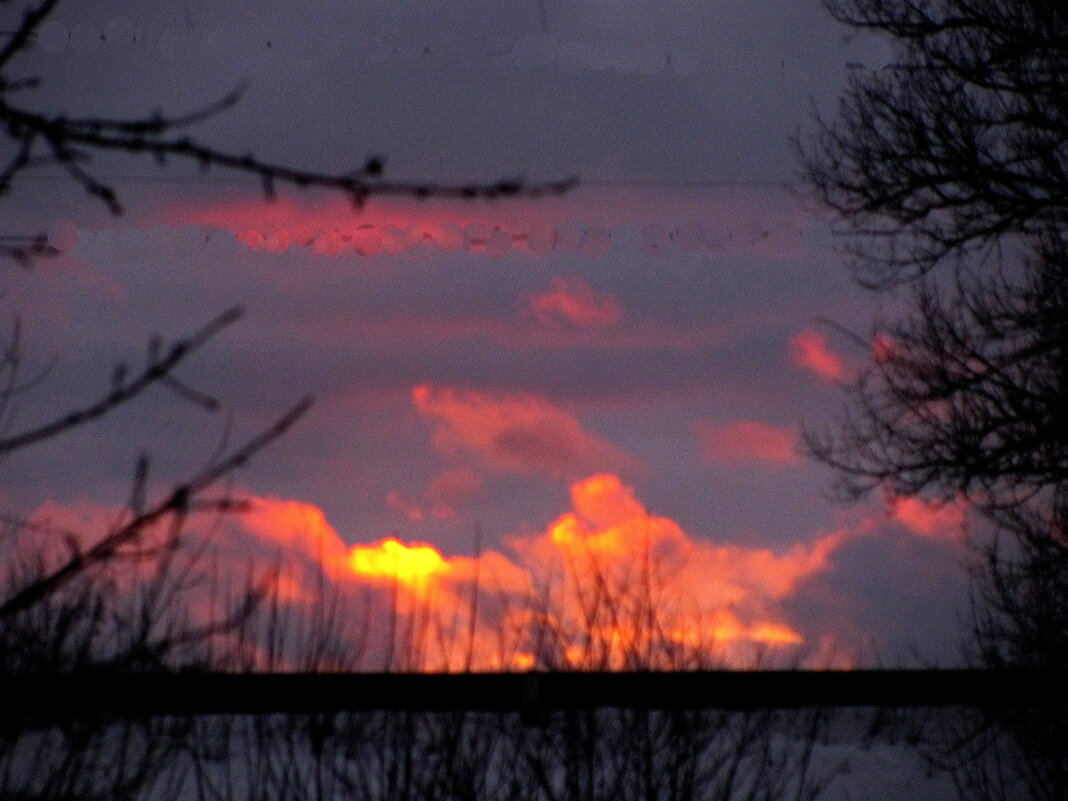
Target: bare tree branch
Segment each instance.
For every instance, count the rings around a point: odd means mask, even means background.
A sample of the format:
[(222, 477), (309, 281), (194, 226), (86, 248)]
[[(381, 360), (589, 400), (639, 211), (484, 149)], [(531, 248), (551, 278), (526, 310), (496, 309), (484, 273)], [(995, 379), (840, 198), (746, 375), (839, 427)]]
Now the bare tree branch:
[(245, 464), (254, 455), (283, 434), (297, 422), (311, 406), (312, 400), (306, 397), (282, 416), (272, 425), (177, 488), (156, 504), (106, 536), (83, 553), (76, 553), (63, 565), (7, 598), (0, 606), (0, 620), (23, 610), (48, 597), (58, 589), (89, 568), (112, 559), (124, 547), (136, 541), (146, 528), (169, 516), (185, 517), (198, 495), (235, 469)]
[[(540, 197), (565, 193), (577, 184), (577, 178), (534, 183), (516, 177), (481, 183), (448, 184), (382, 180), (383, 162), (379, 157), (367, 158), (362, 168), (343, 174), (301, 169), (260, 159), (251, 154), (237, 154), (210, 147), (191, 137), (174, 135), (178, 131), (205, 121), (238, 104), (244, 89), (243, 84), (218, 100), (188, 114), (168, 116), (159, 111), (145, 118), (119, 119), (96, 117), (72, 118), (62, 114), (48, 115), (10, 104), (5, 96), (12, 91), (31, 88), (35, 82), (9, 78), (4, 71), (14, 56), (31, 44), (36, 29), (58, 5), (58, 0), (48, 0), (31, 9), (0, 52), (0, 125), (8, 138), (17, 142), (16, 153), (0, 173), (0, 196), (10, 190), (19, 174), (32, 167), (44, 164), (60, 165), (81, 188), (104, 204), (113, 215), (123, 214), (123, 205), (114, 187), (91, 173), (87, 166), (95, 153), (112, 152), (151, 156), (162, 166), (169, 157), (198, 163), (204, 171), (214, 166), (258, 177), (265, 199), (274, 200), (279, 183), (301, 188), (321, 188), (342, 192), (358, 209), (370, 197), (400, 196), (418, 198), (492, 199), (514, 197)], [(26, 266), (36, 257), (54, 253), (43, 237), (23, 237), (0, 241), (0, 254)], [(33, 157), (35, 146), (45, 149), (46, 155)]]
[(798, 144), (804, 178), (810, 190), (839, 217), (842, 232), (847, 234), (856, 272), (863, 282), (875, 286), (893, 285), (923, 275), (947, 258), (965, 255), (1007, 235), (1040, 233), (1045, 227), (1068, 220), (1068, 48), (1068, 16), (1061, 3), (1033, 0), (1017, 3), (1004, 0), (828, 0), (827, 7), (838, 20), (855, 28), (887, 34), (895, 45), (897, 62), (881, 70), (853, 70), (835, 119), (815, 118), (815, 134)]
[(0, 456), (54, 437), (70, 429), (99, 418), (135, 397), (155, 383), (161, 383), (180, 388), (180, 394), (186, 397), (195, 398), (200, 405), (214, 406), (214, 400), (192, 390), (171, 377), (171, 372), (186, 358), (219, 332), (239, 319), (243, 312), (239, 307), (234, 307), (221, 314), (189, 338), (176, 342), (164, 356), (151, 360), (139, 375), (114, 387), (107, 396), (83, 408), (70, 412), (62, 417), (27, 431), (0, 439)]
[(0, 70), (19, 52), (28, 46), (36, 29), (52, 12), (58, 4), (60, 0), (45, 0), (39, 6), (27, 10), (19, 27), (4, 46), (0, 48)]

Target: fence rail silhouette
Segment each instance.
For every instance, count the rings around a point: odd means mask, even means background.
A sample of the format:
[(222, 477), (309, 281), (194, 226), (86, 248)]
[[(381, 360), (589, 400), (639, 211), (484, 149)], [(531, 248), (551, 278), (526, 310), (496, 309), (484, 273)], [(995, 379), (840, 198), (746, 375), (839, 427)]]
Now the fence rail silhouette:
[(6, 725), (34, 722), (45, 724), (82, 717), (143, 717), (177, 715), (288, 714), (323, 714), (360, 711), (517, 712), (530, 722), (549, 711), (599, 708), (744, 710), (837, 707), (1045, 707), (1061, 696), (1068, 671), (923, 670), (631, 672), (552, 672), (460, 674), (351, 673), (336, 674), (112, 673), (11, 675), (0, 678), (0, 720)]

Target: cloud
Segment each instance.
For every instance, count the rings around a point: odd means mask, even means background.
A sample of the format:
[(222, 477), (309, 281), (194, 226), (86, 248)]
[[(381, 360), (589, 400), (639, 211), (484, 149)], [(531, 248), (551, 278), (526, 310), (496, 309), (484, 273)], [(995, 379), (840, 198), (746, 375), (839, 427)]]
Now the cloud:
[(415, 523), (421, 523), (427, 519), (427, 514), (419, 503), (408, 499), (407, 497), (398, 490), (390, 490), (386, 496), (386, 504), (392, 510), (401, 514), (410, 522)]
[(703, 452), (714, 461), (730, 465), (748, 462), (758, 462), (780, 467), (798, 464), (801, 460), (796, 450), (797, 433), (793, 428), (773, 426), (755, 421), (740, 421), (723, 426), (707, 424), (699, 426), (699, 434)]
[(478, 474), (463, 468), (449, 468), (436, 475), (428, 484), (420, 501), (413, 501), (397, 490), (391, 490), (386, 497), (387, 507), (402, 514), (409, 522), (420, 523), (430, 520), (440, 521), (457, 519), (463, 506), (484, 491), (482, 479)]
[(542, 474), (558, 478), (570, 478), (598, 470), (634, 467), (634, 459), (600, 438), (586, 431), (573, 415), (542, 398), (528, 394), (495, 394), (422, 384), (412, 388), (412, 400), (419, 414), (436, 424), (432, 441), (444, 452), (467, 451), (477, 453), (492, 469), (528, 474)]
[(898, 496), (888, 492), (886, 498), (887, 508), (891, 519), (907, 528), (910, 532), (926, 539), (946, 541), (958, 541), (964, 536), (967, 519), (967, 507), (963, 501), (940, 502), (930, 501), (918, 496)]
[(429, 482), (425, 494), (428, 501), (433, 504), (446, 507), (454, 511), (472, 498), (484, 492), (481, 478), (471, 471), (461, 468), (452, 468), (441, 472)]
[(902, 356), (903, 351), (900, 345), (893, 336), (885, 332), (878, 332), (873, 336), (871, 348), (873, 360), (878, 364), (884, 364)]
[[(599, 654), (591, 654), (568, 644), (560, 657), (583, 668), (599, 658), (616, 667), (626, 666), (643, 649), (657, 654), (663, 668), (685, 653), (741, 665), (763, 648), (800, 646), (806, 638), (783, 619), (781, 606), (807, 579), (830, 568), (830, 556), (852, 534), (838, 530), (782, 552), (716, 543), (690, 535), (670, 518), (651, 515), (626, 484), (612, 474), (600, 474), (571, 484), (571, 510), (556, 518), (541, 535), (511, 538), (507, 543), (519, 563), (536, 575), (548, 573), (559, 578), (548, 586), (556, 616), (554, 631), (573, 632), (577, 639), (584, 627), (593, 627), (602, 639)], [(661, 628), (655, 637), (639, 617), (652, 612)]]
[[(273, 600), (286, 623), (289, 642), (275, 657), (253, 648), (245, 656), (296, 670), (302, 665), (301, 645), (319, 625), (324, 604), (337, 610), (330, 661), (316, 667), (444, 670), (548, 667), (578, 669), (673, 668), (720, 665), (751, 666), (762, 653), (795, 653), (806, 637), (785, 619), (782, 606), (806, 580), (830, 568), (832, 553), (850, 535), (835, 531), (781, 552), (712, 542), (689, 534), (670, 518), (650, 514), (629, 486), (614, 474), (602, 473), (572, 483), (569, 508), (541, 530), (508, 538), (502, 547), (471, 556), (447, 556), (429, 542), (405, 542), (393, 536), (348, 545), (315, 505), (297, 500), (251, 495), (251, 511), (213, 520), (190, 518), (188, 543), (202, 557), (190, 563), (182, 599), (196, 620), (220, 608), (220, 588), (236, 591), (268, 576)], [(71, 525), (96, 525), (115, 510), (47, 505), (36, 516)], [(124, 591), (133, 591), (136, 583), (131, 576)]]
[(824, 379), (830, 381), (842, 381), (846, 375), (846, 366), (841, 357), (830, 349), (826, 336), (807, 327), (790, 339), (790, 359), (794, 365), (807, 369)]
[(265, 544), (273, 544), (288, 551), (295, 550), (305, 555), (333, 564), (344, 558), (346, 547), (337, 531), (330, 525), (321, 509), (312, 504), (269, 496), (254, 497), (249, 511), (240, 515), (241, 527)]
[(618, 324), (622, 319), (624, 313), (617, 299), (609, 294), (598, 294), (580, 277), (568, 279), (556, 277), (552, 279), (551, 289), (527, 298), (524, 304), (524, 312), (541, 323), (552, 326), (605, 328)]
[(368, 545), (354, 545), (351, 549), (348, 562), (351, 569), (357, 576), (372, 580), (397, 581), (409, 587), (419, 586), (437, 576), (448, 574), (451, 569), (450, 565), (433, 546), (423, 543), (404, 544), (393, 536)]
[[(427, 561), (427, 579), (436, 583), (433, 594), (440, 609), (456, 616), (455, 604), (470, 596), (470, 585), (479, 570), (486, 588), (480, 597), (491, 611), (486, 619), (476, 621), (477, 650), (492, 664), (507, 654), (500, 666), (529, 667), (536, 665), (577, 668), (674, 667), (719, 664), (745, 665), (768, 649), (784, 649), (794, 654), (806, 637), (786, 621), (782, 605), (810, 578), (830, 569), (832, 555), (852, 534), (844, 530), (830, 532), (780, 552), (711, 541), (688, 533), (671, 518), (650, 514), (631, 488), (614, 474), (602, 473), (571, 483), (569, 508), (539, 532), (509, 537), (501, 550), (485, 552), (477, 561), (466, 556)], [(499, 626), (502, 622), (511, 639), (503, 649)]]
[[(146, 221), (176, 226), (192, 225), (229, 231), (244, 249), (280, 253), (304, 250), (350, 262), (354, 256), (394, 256), (405, 252), (446, 253), (466, 252), (497, 258), (516, 253), (526, 260), (548, 256), (552, 251), (581, 254), (586, 260), (598, 260), (610, 253), (663, 256), (676, 252), (743, 252), (793, 260), (807, 257), (813, 246), (821, 257), (827, 250), (813, 240), (812, 221), (775, 190), (732, 187), (699, 194), (685, 189), (622, 187), (579, 187), (561, 198), (513, 198), (506, 203), (438, 199), (370, 198), (356, 216), (345, 198), (329, 197), (312, 201), (283, 191), (271, 204), (255, 192), (222, 200), (197, 197), (144, 211)], [(630, 227), (636, 227), (640, 236), (631, 236)]]

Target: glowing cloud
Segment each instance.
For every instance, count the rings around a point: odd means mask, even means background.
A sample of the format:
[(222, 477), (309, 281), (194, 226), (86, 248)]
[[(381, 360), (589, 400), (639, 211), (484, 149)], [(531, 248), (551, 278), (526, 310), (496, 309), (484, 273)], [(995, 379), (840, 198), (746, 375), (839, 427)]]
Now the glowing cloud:
[(928, 539), (953, 541), (961, 539), (965, 531), (966, 519), (966, 505), (960, 501), (945, 503), (930, 501), (918, 496), (896, 496), (888, 493), (886, 500), (891, 519), (906, 527), (912, 533)]
[(374, 579), (397, 580), (408, 586), (423, 584), (432, 577), (447, 573), (450, 567), (437, 550), (429, 545), (418, 543), (406, 545), (395, 538), (386, 538), (368, 546), (358, 545), (352, 547), (349, 554), (349, 564), (356, 574)]
[(554, 278), (548, 291), (528, 298), (524, 306), (524, 312), (544, 324), (552, 326), (604, 328), (612, 326), (620, 322), (623, 316), (622, 308), (616, 298), (607, 294), (599, 295), (581, 278)]
[(327, 563), (336, 563), (342, 559), (347, 548), (339, 534), (327, 521), (321, 509), (312, 504), (269, 496), (255, 497), (248, 511), (240, 516), (242, 528), (257, 537), (260, 541), (289, 550), (294, 550)]
[(796, 233), (804, 223), (790, 199), (778, 191), (725, 188), (714, 192), (687, 188), (586, 187), (556, 198), (512, 198), (500, 203), (465, 200), (418, 200), (406, 198), (371, 198), (356, 213), (346, 199), (333, 197), (316, 200), (283, 192), (270, 204), (257, 193), (221, 200), (196, 199), (151, 211), (147, 221), (176, 225), (194, 225), (228, 230), (248, 249), (282, 253), (294, 248), (310, 248), (317, 254), (344, 258), (413, 251), (454, 253), (460, 250), (495, 257), (519, 253), (523, 258), (542, 257), (557, 248), (593, 259), (602, 258), (627, 240), (614, 234), (619, 225), (637, 225), (641, 230), (641, 250), (654, 256), (675, 250), (753, 251), (795, 259), (802, 254)]
[(846, 366), (841, 357), (830, 349), (826, 337), (819, 332), (805, 328), (790, 339), (790, 357), (793, 364), (811, 371), (827, 381), (842, 381), (846, 375)]
[[(568, 632), (579, 644), (584, 629), (593, 628), (599, 638), (597, 648), (555, 655), (571, 667), (635, 667), (643, 653), (661, 666), (672, 664), (685, 653), (742, 664), (761, 647), (801, 644), (805, 638), (782, 619), (780, 605), (808, 578), (830, 567), (830, 555), (850, 535), (837, 531), (778, 555), (770, 550), (715, 544), (689, 535), (671, 519), (651, 515), (615, 475), (600, 474), (571, 485), (572, 509), (552, 522), (541, 536), (510, 539), (508, 543), (519, 563), (536, 575), (557, 575), (560, 581), (547, 584), (557, 618), (552, 622), (555, 633)], [(652, 612), (657, 621), (654, 627), (646, 617)]]
[(699, 434), (704, 453), (714, 461), (729, 464), (748, 462), (759, 462), (775, 466), (789, 466), (799, 463), (800, 458), (796, 450), (796, 432), (790, 428), (777, 427), (754, 421), (742, 421), (722, 426), (704, 425), (699, 427)]
[[(330, 620), (329, 647), (315, 669), (475, 670), (578, 669), (680, 669), (729, 665), (752, 666), (761, 658), (793, 658), (806, 638), (785, 619), (783, 604), (807, 580), (830, 567), (832, 553), (852, 534), (835, 531), (781, 552), (716, 543), (688, 534), (674, 520), (649, 514), (630, 487), (613, 474), (603, 473), (572, 483), (570, 508), (539, 532), (507, 538), (503, 547), (471, 556), (445, 556), (434, 545), (387, 537), (370, 543), (346, 544), (314, 505), (271, 497), (251, 497), (252, 511), (206, 525), (214, 533), (199, 537), (196, 518), (190, 520), (193, 552), (210, 555), (183, 568), (191, 594), (181, 596), (192, 619), (218, 618), (220, 587), (238, 590), (270, 578), (267, 626), (285, 625), (290, 641), (282, 650), (252, 641), (256, 626), (236, 640), (245, 668), (309, 669), (301, 643), (326, 635), (322, 627)], [(98, 522), (54, 506), (41, 510), (66, 523)], [(135, 593), (135, 575), (122, 590)]]
[(432, 438), (436, 446), (445, 451), (466, 450), (479, 454), (489, 466), (504, 471), (569, 478), (601, 469), (614, 469), (631, 466), (634, 460), (607, 442), (586, 431), (573, 415), (542, 398), (527, 394), (497, 395), (477, 391), (419, 385), (412, 389), (412, 400), (419, 414), (437, 424)]

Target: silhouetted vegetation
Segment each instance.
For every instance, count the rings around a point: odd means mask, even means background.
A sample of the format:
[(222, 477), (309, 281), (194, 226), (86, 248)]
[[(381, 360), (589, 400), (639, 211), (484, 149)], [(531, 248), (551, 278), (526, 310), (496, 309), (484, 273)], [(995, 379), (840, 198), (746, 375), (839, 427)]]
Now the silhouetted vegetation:
[(836, 19), (859, 32), (887, 36), (893, 47), (892, 62), (879, 69), (854, 69), (834, 120), (817, 119), (816, 134), (801, 147), (806, 178), (815, 194), (837, 214), (850, 240), (861, 279), (878, 287), (896, 284), (924, 275), (944, 260), (988, 251), (1006, 237), (1028, 238), (1063, 229), (1068, 209), (1068, 158), (1065, 151), (1065, 132), (1068, 128), (1068, 78), (1063, 67), (1068, 60), (1068, 12), (1055, 0), (830, 0), (824, 5)]
[[(847, 390), (846, 408), (837, 422), (808, 436), (809, 451), (834, 469), (843, 495), (855, 499), (876, 490), (949, 502), (965, 500), (993, 525), (994, 537), (974, 536), (976, 587), (970, 655), (982, 666), (1065, 668), (1068, 600), (1068, 416), (1068, 23), (1065, 4), (1040, 0), (831, 0), (827, 5), (834, 17), (857, 30), (888, 36), (894, 48), (892, 63), (878, 70), (855, 70), (834, 121), (818, 120), (815, 136), (802, 146), (806, 178), (815, 194), (836, 213), (861, 281), (877, 288), (912, 282), (912, 308), (901, 317), (877, 322), (870, 339), (871, 363)], [(1068, 752), (1063, 707), (1051, 697), (1047, 709), (1023, 711), (996, 721), (973, 722), (948, 740), (967, 797), (1063, 798), (1068, 791)]]

